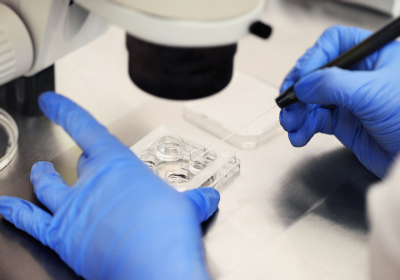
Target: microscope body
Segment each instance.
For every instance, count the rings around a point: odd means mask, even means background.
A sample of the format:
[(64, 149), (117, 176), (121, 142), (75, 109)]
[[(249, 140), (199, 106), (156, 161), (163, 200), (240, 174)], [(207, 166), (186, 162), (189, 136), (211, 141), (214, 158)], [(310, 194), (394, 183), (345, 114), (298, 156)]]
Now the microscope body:
[[(136, 45), (140, 45), (142, 51), (131, 56), (135, 58), (145, 56), (151, 59), (139, 59), (139, 66), (131, 66), (129, 71), (133, 82), (146, 91), (162, 97), (174, 99), (191, 99), (191, 91), (204, 83), (210, 83), (205, 86), (206, 94), (194, 95), (198, 97), (210, 95), (221, 89), (229, 82), (233, 64), (233, 58), (236, 42), (249, 32), (250, 25), (261, 18), (264, 4), (264, 0), (177, 0), (171, 1), (157, 0), (0, 0), (0, 86), (7, 85), (7, 90), (3, 86), (0, 90), (0, 106), (4, 106), (1, 100), (2, 93), (10, 97), (13, 91), (29, 90), (24, 79), (32, 79), (31, 84), (36, 85), (35, 76), (45, 73), (54, 77), (53, 63), (58, 59), (88, 43), (103, 34), (111, 22), (125, 29)], [(176, 57), (176, 61), (169, 59), (162, 61), (165, 65), (159, 69), (147, 71), (148, 62), (154, 62), (154, 50), (159, 53), (160, 47), (169, 58), (172, 52)], [(213, 65), (212, 56), (216, 57), (215, 47), (222, 52), (228, 51), (229, 55), (223, 65)], [(198, 72), (198, 66), (206, 75), (204, 82), (198, 77), (191, 79), (195, 84), (182, 85), (186, 80), (184, 76), (187, 71), (187, 77)], [(208, 65), (197, 65), (196, 68), (188, 67), (191, 58), (197, 56), (197, 61), (204, 60), (199, 55), (207, 56)], [(151, 87), (146, 87), (151, 81), (162, 80), (156, 90)], [(18, 85), (9, 85), (17, 79), (24, 85), (24, 89), (17, 89)], [(212, 87), (222, 76), (226, 80), (217, 87)], [(171, 77), (180, 76), (178, 79), (171, 84)], [(220, 73), (212, 68), (223, 69), (224, 73)], [(130, 64), (135, 64), (136, 60), (130, 58)], [(55, 81), (47, 90), (51, 90)], [(47, 87), (38, 87), (43, 91)], [(199, 50), (194, 52), (188, 51), (192, 49)], [(179, 98), (174, 97), (178, 91)]]
[[(75, 4), (70, 5), (70, 0), (0, 0), (0, 9), (2, 17), (0, 19), (0, 30), (7, 41), (7, 47), (10, 51), (4, 56), (0, 57), (0, 60), (14, 60), (16, 64), (13, 74), (6, 77), (0, 77), (0, 85), (19, 77), (20, 76), (31, 76), (52, 65), (56, 60), (86, 44), (100, 35), (107, 29), (108, 22), (100, 17), (87, 11), (81, 7)], [(9, 18), (13, 18), (13, 22), (10, 22)], [(5, 13), (8, 17), (4, 18)]]

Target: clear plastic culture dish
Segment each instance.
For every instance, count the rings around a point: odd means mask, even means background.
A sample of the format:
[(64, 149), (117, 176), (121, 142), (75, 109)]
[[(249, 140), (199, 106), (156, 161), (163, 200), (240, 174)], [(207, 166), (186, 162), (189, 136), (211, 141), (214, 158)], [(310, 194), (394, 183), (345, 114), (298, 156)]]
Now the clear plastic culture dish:
[(168, 125), (163, 125), (149, 134), (130, 148), (153, 172), (163, 179), (173, 187), (179, 191), (191, 190), (201, 187), (212, 187), (217, 189), (227, 182), (226, 181), (240, 172), (240, 160), (237, 159), (235, 153), (218, 146), (209, 151), (206, 150), (214, 145), (176, 128)]
[(2, 170), (10, 164), (14, 157), (16, 153), (18, 146), (18, 142), (19, 132), (18, 127), (13, 118), (4, 110), (0, 108), (0, 128), (3, 128), (6, 133), (8, 137), (7, 147), (4, 156), (0, 158), (0, 171)]

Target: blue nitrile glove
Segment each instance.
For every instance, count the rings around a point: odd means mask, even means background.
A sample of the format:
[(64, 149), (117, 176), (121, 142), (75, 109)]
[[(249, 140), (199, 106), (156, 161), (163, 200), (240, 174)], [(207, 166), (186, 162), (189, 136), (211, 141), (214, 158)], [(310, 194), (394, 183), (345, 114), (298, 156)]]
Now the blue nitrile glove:
[(52, 164), (47, 162), (38, 162), (32, 167), (31, 178), (35, 193), (40, 201), (50, 210), (52, 214), (46, 212), (31, 203), (18, 198), (0, 196), (0, 214), (18, 228), (27, 232), (58, 253), (62, 259), (78, 274), (88, 279), (209, 279), (203, 256), (201, 222), (206, 220), (216, 211), (219, 201), (219, 193), (211, 188), (203, 188), (183, 193), (179, 193), (153, 174), (129, 149), (113, 136), (88, 113), (71, 101), (60, 95), (53, 93), (44, 93), (39, 99), (40, 108), (48, 118), (63, 127), (82, 149), (83, 153), (78, 162), (78, 180), (71, 189), (54, 169)]
[(300, 102), (289, 106), (282, 110), (280, 116), (281, 125), (289, 134), (289, 138), (293, 146), (298, 147), (306, 145), (315, 133), (321, 132), (334, 135), (348, 148), (353, 152), (364, 166), (378, 176), (382, 178), (386, 173), (395, 156), (400, 151), (400, 43), (395, 41), (356, 64), (349, 70), (340, 69), (336, 67), (328, 68), (307, 74), (337, 57), (369, 36), (371, 32), (362, 29), (351, 27), (334, 26), (326, 30), (318, 40), (315, 46), (308, 50), (304, 56), (300, 58), (295, 67), (287, 76), (281, 88), (281, 92), (287, 89), (296, 81), (300, 79), (295, 85), (294, 91)]

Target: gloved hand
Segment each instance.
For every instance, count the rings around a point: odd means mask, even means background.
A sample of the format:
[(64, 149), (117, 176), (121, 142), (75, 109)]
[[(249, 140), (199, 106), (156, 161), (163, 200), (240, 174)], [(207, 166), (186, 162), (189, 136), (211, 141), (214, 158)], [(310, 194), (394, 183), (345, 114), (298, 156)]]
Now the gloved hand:
[(327, 63), (371, 35), (369, 31), (352, 27), (335, 26), (326, 30), (313, 47), (306, 52), (286, 78), (281, 88), (281, 93), (299, 80), (295, 85), (294, 90), (296, 95), (301, 102), (288, 106), (281, 111), (280, 118), (281, 125), (289, 134), (289, 138), (293, 146), (298, 147), (306, 145), (315, 133), (333, 134), (348, 148), (353, 152), (364, 166), (378, 176), (382, 178), (386, 173), (395, 156), (400, 151), (400, 43), (396, 41), (369, 56), (355, 65), (349, 70), (345, 70), (334, 67), (311, 72)]
[(87, 279), (209, 279), (203, 256), (200, 223), (206, 220), (216, 211), (219, 201), (219, 193), (211, 188), (203, 188), (183, 193), (177, 192), (150, 171), (129, 149), (113, 136), (90, 115), (70, 100), (54, 93), (45, 93), (38, 98), (41, 109), (48, 118), (63, 127), (82, 149), (83, 153), (78, 162), (78, 180), (72, 188), (67, 185), (49, 162), (38, 162), (32, 167), (31, 178), (35, 193), (40, 201), (50, 210), (52, 215), (29, 202), (16, 198), (0, 196), (0, 214), (18, 228), (25, 231), (58, 253), (62, 259), (78, 274)]

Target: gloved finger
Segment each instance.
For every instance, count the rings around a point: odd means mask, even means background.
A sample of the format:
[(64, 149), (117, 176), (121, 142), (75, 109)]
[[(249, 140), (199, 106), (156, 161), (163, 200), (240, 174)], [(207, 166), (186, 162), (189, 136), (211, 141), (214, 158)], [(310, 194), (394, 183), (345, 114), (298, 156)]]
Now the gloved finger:
[(390, 163), (393, 162), (393, 157), (387, 150), (383, 149), (379, 143), (373, 139), (373, 138), (361, 123), (358, 118), (355, 117), (353, 113), (346, 109), (338, 108), (335, 113), (334, 126), (332, 131), (334, 134), (340, 141), (344, 145), (355, 154), (361, 163), (369, 170), (382, 179), (389, 168)]
[(353, 71), (341, 69), (333, 67), (316, 71), (306, 76), (296, 83), (294, 90), (298, 99), (305, 103), (341, 106), (356, 113), (358, 108), (364, 106), (368, 99), (363, 92), (363, 88), (372, 84), (375, 78), (374, 72), (368, 71)]
[(32, 166), (30, 180), (34, 187), (34, 191), (38, 199), (54, 214), (60, 206), (61, 206), (67, 195), (71, 190), (62, 178), (58, 172), (54, 169), (53, 165), (49, 162), (39, 162)]
[[(280, 116), (279, 118), (281, 126), (283, 127), (285, 131), (289, 132), (293, 132), (300, 128), (304, 123), (308, 114), (308, 109), (307, 107), (308, 105), (302, 102), (298, 102), (290, 105), (280, 111)], [(292, 107), (292, 105), (297, 105), (296, 107)]]
[(46, 230), (51, 222), (51, 215), (46, 212), (35, 205), (29, 202), (22, 199), (13, 197), (5, 196), (0, 196), (0, 214), (8, 221), (13, 224), (18, 228), (26, 232), (47, 246), (46, 235)]
[(62, 126), (66, 132), (70, 135), (87, 156), (89, 156), (99, 150), (111, 150), (115, 154), (122, 150), (125, 152), (128, 148), (123, 145), (115, 136), (111, 135), (105, 127), (100, 124), (86, 111), (70, 100), (53, 92), (45, 92), (39, 98), (39, 105), (44, 114), (53, 122)]
[[(317, 69), (338, 57), (338, 56), (361, 42), (371, 35), (370, 31), (354, 27), (334, 26), (329, 28), (320, 36), (315, 45), (308, 50), (297, 62), (295, 66), (287, 76), (284, 81), (281, 87), (281, 92), (285, 91), (303, 76)], [(363, 61), (362, 65), (362, 70), (371, 69), (376, 57), (376, 52)]]
[(289, 133), (289, 139), (291, 143), (294, 147), (302, 147), (306, 145), (311, 139), (315, 134), (321, 132), (327, 134), (332, 134), (334, 126), (334, 110), (330, 109), (321, 108), (317, 108), (308, 114), (306, 122), (297, 130), (293, 132)]
[(218, 208), (218, 206), (220, 199), (220, 195), (218, 191), (213, 188), (205, 187), (184, 192), (183, 194), (192, 201), (195, 207), (199, 221), (203, 222), (210, 218), (213, 214)]
[(322, 59), (321, 58), (317, 59), (314, 54), (318, 49), (317, 45), (315, 45), (308, 49), (304, 55), (300, 57), (295, 66), (289, 73), (285, 78), (282, 84), (280, 89), (280, 93), (284, 92), (294, 84), (299, 78), (308, 73), (316, 69), (325, 64), (326, 59), (323, 59), (323, 61), (317, 61)]

